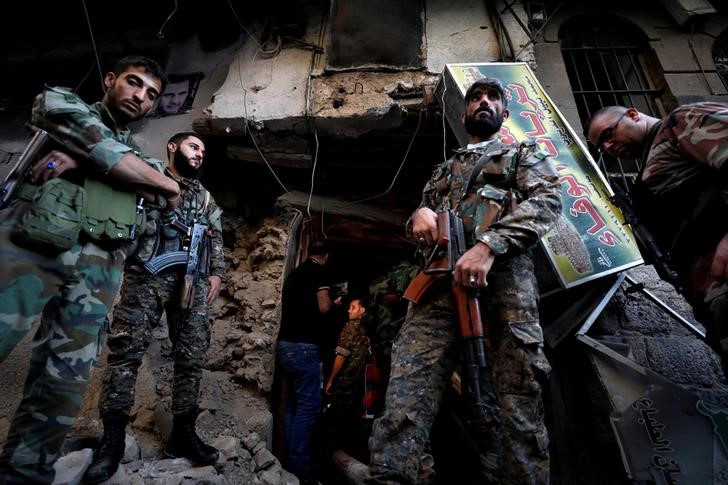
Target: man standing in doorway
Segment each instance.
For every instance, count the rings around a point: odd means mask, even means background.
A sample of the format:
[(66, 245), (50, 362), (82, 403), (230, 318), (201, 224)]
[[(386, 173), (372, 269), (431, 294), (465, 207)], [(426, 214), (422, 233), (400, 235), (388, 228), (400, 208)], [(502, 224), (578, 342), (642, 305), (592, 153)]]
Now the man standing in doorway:
[(371, 439), (370, 484), (417, 484), (421, 456), (450, 378), (462, 353), (451, 283), (481, 289), (480, 307), (488, 327), (487, 343), (488, 377), (494, 388), (499, 411), (497, 417), (500, 424), (492, 426), (498, 447), (483, 470), (483, 480), (506, 484), (543, 484), (549, 481), (548, 437), (544, 423), (541, 390), (551, 370), (543, 351), (543, 337), (537, 307), (538, 290), (532, 261), (526, 253), (552, 226), (561, 210), (560, 191), (556, 170), (545, 153), (538, 151), (533, 143), (506, 145), (499, 140), (498, 132), (509, 113), (501, 84), (494, 78), (483, 78), (474, 82), (465, 93), (465, 111), (460, 118), (469, 136), (469, 144), (450, 159), (438, 166), (424, 189), (422, 203), (411, 217), (408, 228), (421, 245), (432, 245), (438, 238), (437, 211), (450, 210), (462, 218), (468, 249), (455, 265), (452, 282), (444, 279), (430, 290), (419, 304), (410, 304), (406, 320), (393, 345), (391, 374), (382, 416), (375, 421)]
[(313, 431), (321, 411), (322, 377), (320, 347), (325, 336), (331, 332), (326, 314), (333, 310), (340, 300), (332, 301), (330, 290), (330, 277), (325, 267), (329, 258), (329, 249), (327, 243), (318, 241), (310, 244), (308, 250), (309, 258), (290, 273), (283, 286), (281, 324), (276, 350), (276, 361), (286, 384), (286, 399), (284, 421), (285, 467), (297, 476), (302, 483), (313, 483), (314, 471), (312, 453)]

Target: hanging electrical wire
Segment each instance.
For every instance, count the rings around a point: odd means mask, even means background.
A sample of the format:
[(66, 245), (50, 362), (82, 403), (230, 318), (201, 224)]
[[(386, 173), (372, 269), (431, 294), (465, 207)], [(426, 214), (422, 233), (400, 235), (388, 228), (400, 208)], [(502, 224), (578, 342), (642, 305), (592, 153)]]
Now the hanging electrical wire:
[(342, 206), (342, 209), (360, 203), (380, 198), (388, 194), (392, 189), (408, 157), (412, 146), (421, 126), (422, 116), (423, 110), (419, 110), (418, 122), (415, 130), (411, 138), (403, 158), (388, 188), (383, 192), (379, 194), (362, 199), (351, 202)]
[(318, 157), (319, 143), (317, 131), (314, 125), (315, 150), (311, 178), (310, 190), (307, 205), (306, 211), (309, 218), (311, 218), (310, 208), (311, 204), (312, 197), (314, 190), (314, 184), (317, 162)]
[(237, 57), (238, 71), (238, 75), (240, 86), (243, 91), (243, 101), (245, 122), (245, 130), (249, 135), (254, 146), (259, 155), (272, 174), (275, 179), (287, 194), (289, 191), (280, 179), (273, 168), (260, 149), (251, 130), (247, 109), (247, 90), (243, 84), (240, 61), (240, 56)]
[(177, 0), (174, 0), (174, 8), (172, 11), (163, 23), (160, 28), (157, 34), (157, 36), (160, 40), (164, 39), (164, 35), (163, 31), (167, 23), (169, 22), (176, 12), (178, 8), (178, 4)]
[(99, 73), (102, 92), (105, 91), (104, 76), (102, 70), (99, 56), (96, 44), (88, 11), (85, 0), (82, 0), (82, 2), (89, 31), (93, 48), (94, 53)]

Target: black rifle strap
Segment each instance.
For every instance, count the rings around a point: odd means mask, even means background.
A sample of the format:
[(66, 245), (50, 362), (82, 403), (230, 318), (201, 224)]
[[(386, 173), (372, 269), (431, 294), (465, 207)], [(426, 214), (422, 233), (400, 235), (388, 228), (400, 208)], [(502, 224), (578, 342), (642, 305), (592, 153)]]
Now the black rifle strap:
[(462, 194), (455, 210), (459, 208), (460, 203), (468, 194), (472, 186), (484, 167), (485, 164), (491, 159), (494, 152), (502, 148), (502, 144), (500, 141), (496, 141), (488, 146), (485, 151), (476, 162), (469, 178), (463, 189)]

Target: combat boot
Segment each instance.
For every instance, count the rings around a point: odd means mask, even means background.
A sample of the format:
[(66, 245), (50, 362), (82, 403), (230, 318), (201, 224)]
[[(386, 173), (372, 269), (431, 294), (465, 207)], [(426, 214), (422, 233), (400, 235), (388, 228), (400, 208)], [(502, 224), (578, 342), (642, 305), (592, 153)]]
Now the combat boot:
[(103, 423), (104, 431), (100, 446), (95, 452), (93, 461), (87, 470), (84, 476), (84, 483), (94, 484), (107, 480), (116, 473), (120, 462), (124, 454), (125, 448), (125, 431), (128, 420), (128, 416), (121, 414), (113, 414), (103, 418)]
[(189, 459), (194, 463), (198, 465), (211, 465), (217, 462), (219, 454), (218, 450), (211, 446), (205, 444), (195, 431), (196, 412), (174, 415), (173, 428), (166, 447), (167, 454), (177, 457), (185, 457)]

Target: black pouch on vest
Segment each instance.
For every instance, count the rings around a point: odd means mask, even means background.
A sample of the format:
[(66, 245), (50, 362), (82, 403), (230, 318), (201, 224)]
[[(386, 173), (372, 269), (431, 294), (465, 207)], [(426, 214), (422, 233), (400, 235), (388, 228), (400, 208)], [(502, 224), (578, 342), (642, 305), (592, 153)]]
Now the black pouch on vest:
[(13, 241), (20, 246), (33, 248), (45, 252), (59, 253), (70, 249), (78, 240), (84, 215), (86, 200), (85, 192), (82, 187), (60, 178), (54, 178), (46, 182), (38, 188), (33, 197), (31, 205), (26, 213), (22, 215), (12, 234)]

